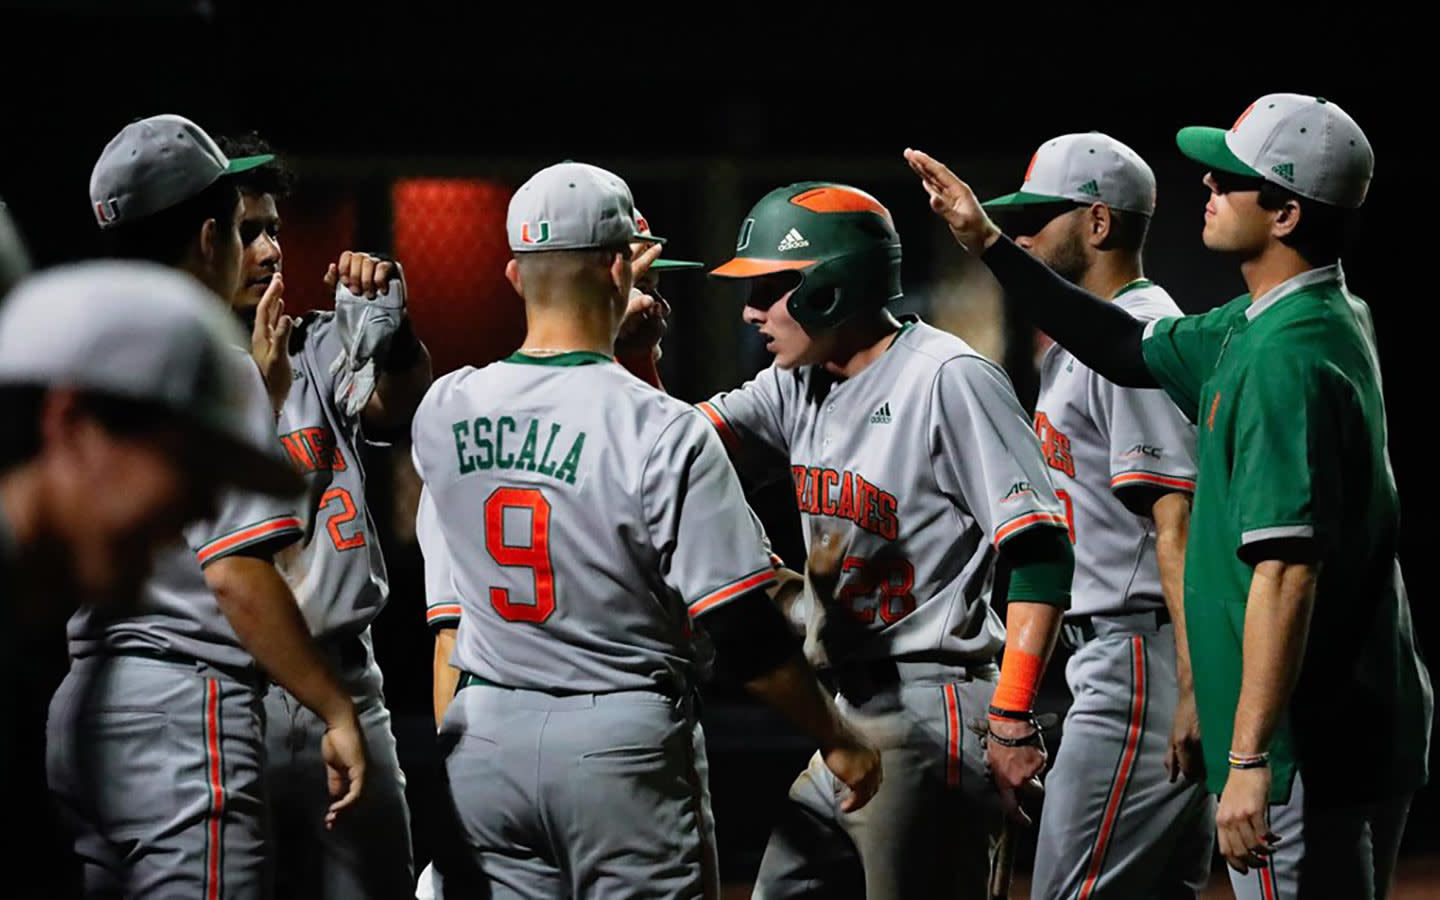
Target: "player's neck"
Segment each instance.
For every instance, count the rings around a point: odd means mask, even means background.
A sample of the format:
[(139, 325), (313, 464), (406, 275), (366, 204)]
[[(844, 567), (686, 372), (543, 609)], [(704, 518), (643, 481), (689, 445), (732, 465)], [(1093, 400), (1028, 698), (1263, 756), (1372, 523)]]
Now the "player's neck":
[(1241, 261), (1241, 272), (1253, 302), (1283, 283), (1315, 267), (1293, 249), (1278, 241), (1270, 241), (1260, 254)]
[(1080, 281), (1079, 287), (1094, 295), (1107, 301), (1112, 300), (1124, 288), (1144, 277), (1141, 262), (1138, 256), (1121, 257), (1110, 254), (1101, 254), (1087, 269)]
[(545, 353), (583, 351), (614, 357), (614, 340), (618, 323), (612, 313), (596, 304), (580, 304), (562, 303), (544, 304), (526, 303), (527, 329), (524, 341), (518, 351), (524, 353)]
[(887, 310), (881, 310), (879, 316), (869, 317), (860, 322), (848, 323), (841, 328), (836, 349), (824, 366), (827, 371), (842, 378), (853, 378), (876, 361), (889, 349), (902, 324)]

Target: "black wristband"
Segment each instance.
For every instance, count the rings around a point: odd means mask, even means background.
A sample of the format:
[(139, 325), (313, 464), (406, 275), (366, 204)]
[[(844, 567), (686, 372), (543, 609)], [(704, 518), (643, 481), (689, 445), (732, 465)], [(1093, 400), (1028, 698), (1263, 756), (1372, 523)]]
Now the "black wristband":
[(422, 345), (414, 330), (410, 317), (406, 314), (392, 337), (382, 359), (377, 360), (378, 368), (386, 372), (404, 372), (414, 367), (421, 354)]
[(987, 712), (990, 717), (1012, 721), (1023, 722), (1038, 726), (1033, 711), (1020, 711), (1003, 709), (992, 704), (988, 706)]
[(1029, 734), (1018, 738), (1012, 738), (999, 735), (992, 730), (986, 735), (986, 740), (1003, 747), (1010, 748), (1017, 748), (1029, 746), (1036, 746), (1043, 747), (1043, 740), (1040, 730), (1038, 729)]

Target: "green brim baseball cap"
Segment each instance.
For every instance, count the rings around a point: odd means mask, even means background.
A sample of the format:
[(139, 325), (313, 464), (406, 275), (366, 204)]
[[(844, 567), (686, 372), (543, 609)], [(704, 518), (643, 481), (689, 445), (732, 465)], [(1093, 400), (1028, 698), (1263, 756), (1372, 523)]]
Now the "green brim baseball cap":
[(652, 263), (650, 268), (654, 270), (705, 269), (705, 264), (701, 262), (682, 260), (673, 260), (661, 258)]
[(1071, 202), (1067, 198), (1017, 191), (982, 203), (982, 207), (987, 208), (1008, 207)]
[(274, 160), (275, 154), (263, 154), (259, 155), (229, 159), (225, 174), (235, 174), (251, 170)]
[(1262, 174), (1239, 159), (1230, 149), (1226, 140), (1227, 131), (1221, 128), (1205, 126), (1191, 126), (1180, 129), (1176, 138), (1177, 145), (1183, 154), (1193, 160), (1211, 168), (1237, 175), (1264, 178)]

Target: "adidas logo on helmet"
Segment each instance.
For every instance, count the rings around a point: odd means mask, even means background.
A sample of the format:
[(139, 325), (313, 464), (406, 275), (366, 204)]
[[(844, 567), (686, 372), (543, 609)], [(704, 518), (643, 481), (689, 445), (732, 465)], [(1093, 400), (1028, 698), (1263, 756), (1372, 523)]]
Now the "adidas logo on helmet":
[(797, 229), (791, 227), (777, 247), (777, 251), (783, 252), (793, 250), (810, 246), (809, 241), (805, 239)]

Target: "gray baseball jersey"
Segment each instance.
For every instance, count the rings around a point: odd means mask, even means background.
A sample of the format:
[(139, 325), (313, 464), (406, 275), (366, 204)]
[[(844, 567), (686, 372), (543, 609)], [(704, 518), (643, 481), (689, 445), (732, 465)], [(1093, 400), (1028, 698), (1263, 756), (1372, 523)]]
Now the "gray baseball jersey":
[(388, 594), (388, 579), (383, 555), (365, 498), (364, 472), (359, 452), (361, 439), (359, 418), (346, 415), (333, 400), (336, 376), (330, 373), (330, 364), (342, 350), (332, 312), (319, 312), (306, 316), (292, 345), (293, 383), (279, 417), (280, 440), (295, 467), (305, 477), (307, 492), (303, 508), (304, 538), (292, 554), (284, 554), (279, 561), (312, 633), (319, 639), (362, 632), (382, 610)]
[(457, 628), (461, 618), (461, 606), (458, 592), (455, 587), (449, 550), (445, 545), (438, 516), (428, 487), (422, 487), (417, 507), (415, 533), (424, 561), (424, 576), (427, 624), (433, 629)]
[(783, 371), (774, 365), (737, 390), (722, 393), (699, 405), (733, 449), (751, 439), (788, 454), (807, 545), (823, 530), (838, 533), (847, 550), (833, 604), (819, 635), (830, 664), (941, 651), (957, 659), (990, 662), (1003, 643), (1005, 629), (988, 604), (996, 550), (1016, 535), (1035, 527), (1065, 527), (1064, 511), (1052, 488), (1036, 437), (1005, 373), (956, 337), (911, 319), (886, 353), (853, 379), (837, 380), (815, 366)]
[[(1193, 492), (1196, 474), (1194, 428), (1163, 391), (1119, 388), (1079, 362), (1057, 343), (1046, 352), (1041, 367), (1041, 384), (1034, 423), (1056, 492), (1063, 503), (1075, 548), (1075, 567), (1069, 616), (1108, 614), (1164, 608), (1152, 519), (1131, 512), (1119, 498), (1128, 490), (1144, 488)], [(1135, 317), (1146, 320), (1181, 315), (1177, 306), (1162, 288), (1142, 279), (1116, 295), (1115, 303)]]
[(689, 618), (774, 580), (768, 548), (715, 433), (693, 408), (655, 391), (600, 354), (578, 352), (549, 357), (514, 356), (482, 369), (464, 368), (435, 381), (416, 413), (412, 427), (415, 464), (432, 498), (461, 610), (455, 666), (508, 687), (585, 692), (658, 689), (685, 692), (696, 676), (697, 653)]
[[(216, 517), (189, 525), (183, 530), (183, 540), (161, 549), (136, 609), (123, 611), (83, 606), (68, 622), (69, 652), (74, 659), (115, 651), (161, 652), (186, 657), (224, 668), (248, 669), (254, 666), (253, 656), (241, 645), (204, 578), (203, 567), (229, 555), (258, 548), (278, 550), (301, 537), (301, 520), (295, 513), (295, 503), (231, 490), (222, 495)], [(256, 434), (274, 442), (275, 422), (261, 375), (246, 351), (236, 348), (235, 364), (246, 372), (245, 380), (250, 390), (251, 425)], [(273, 442), (278, 456), (280, 443)]]

